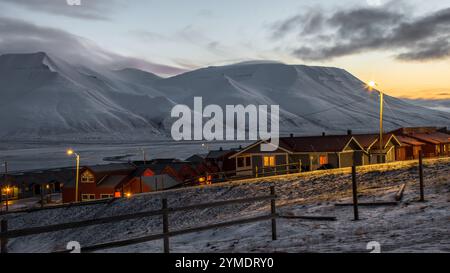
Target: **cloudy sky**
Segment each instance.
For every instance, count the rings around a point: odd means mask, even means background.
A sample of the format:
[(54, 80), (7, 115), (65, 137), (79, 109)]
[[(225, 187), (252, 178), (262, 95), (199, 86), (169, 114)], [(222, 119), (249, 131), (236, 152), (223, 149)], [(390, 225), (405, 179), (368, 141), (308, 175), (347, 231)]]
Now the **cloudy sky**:
[(221, 0), (81, 0), (80, 6), (66, 4), (77, 0), (0, 0), (0, 54), (10, 53), (44, 51), (72, 62), (106, 65), (115, 68), (136, 67), (167, 76), (209, 65), (218, 65), (255, 59), (274, 60), (290, 64), (334, 66), (346, 69), (363, 80), (375, 79), (384, 91), (395, 96), (450, 98), (450, 4), (448, 0), (395, 0), (391, 1), (385, 0)]

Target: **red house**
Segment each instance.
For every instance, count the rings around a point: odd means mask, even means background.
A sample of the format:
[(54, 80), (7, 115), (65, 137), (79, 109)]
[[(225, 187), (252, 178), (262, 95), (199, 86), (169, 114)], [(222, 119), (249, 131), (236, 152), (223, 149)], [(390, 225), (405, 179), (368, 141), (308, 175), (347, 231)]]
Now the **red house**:
[(401, 128), (393, 132), (394, 134), (404, 136), (415, 139), (424, 144), (422, 146), (422, 150), (425, 157), (450, 156), (450, 135), (442, 132), (442, 130), (435, 127), (414, 127), (412, 128)]
[(402, 145), (400, 147), (396, 147), (396, 156), (397, 160), (401, 161), (404, 160), (411, 160), (418, 159), (423, 147), (426, 144), (418, 140), (407, 136), (401, 135), (397, 135), (398, 140), (400, 141)]
[(122, 184), (122, 191), (126, 194), (133, 194), (158, 191), (170, 189), (181, 185), (187, 181), (195, 179), (199, 174), (186, 162), (172, 162), (167, 164), (155, 164), (141, 165), (129, 176), (127, 181)]
[[(104, 199), (116, 197), (121, 197), (123, 192), (122, 188), (122, 184), (128, 180), (130, 175), (136, 170), (136, 166), (132, 164), (114, 164), (91, 166), (85, 167), (80, 170), (80, 176), (78, 186), (78, 201), (90, 201), (100, 199)], [(63, 199), (63, 203), (70, 203), (76, 201), (75, 195), (76, 195), (75, 177), (69, 182), (64, 185), (62, 197)]]

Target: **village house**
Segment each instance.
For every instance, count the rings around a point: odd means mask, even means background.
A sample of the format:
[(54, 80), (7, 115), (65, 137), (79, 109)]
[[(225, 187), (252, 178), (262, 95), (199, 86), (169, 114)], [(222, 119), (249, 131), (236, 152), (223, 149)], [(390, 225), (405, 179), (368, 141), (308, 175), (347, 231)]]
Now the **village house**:
[(429, 157), (450, 156), (450, 135), (443, 132), (447, 128), (425, 127), (413, 127), (409, 128), (401, 128), (391, 132), (397, 135), (415, 139), (424, 144), (425, 145), (421, 145), (421, 150), (423, 153), (424, 157)]
[[(185, 162), (174, 159), (155, 159), (146, 164), (143, 162), (138, 161), (131, 163), (122, 163), (92, 166), (86, 166), (80, 170), (80, 174), (78, 200), (83, 202), (104, 199), (126, 197), (136, 194), (141, 193), (158, 191), (170, 189), (182, 185), (188, 181), (195, 180), (200, 174), (192, 167), (190, 162)], [(75, 180), (74, 178), (63, 188), (63, 203), (75, 202)]]
[(22, 172), (14, 172), (7, 175), (7, 183), (10, 189), (9, 199), (21, 199), (56, 193), (60, 193), (62, 188), (65, 183), (71, 180), (74, 172), (74, 168), (55, 168), (57, 169), (37, 170)]
[(233, 155), (237, 153), (240, 149), (223, 149), (222, 147), (218, 150), (213, 150), (208, 153), (205, 159), (206, 162), (208, 166), (213, 167), (217, 167), (220, 172), (233, 172), (237, 169), (236, 168), (235, 160), (230, 158)]
[(170, 165), (166, 164), (150, 164), (138, 166), (134, 172), (132, 173), (127, 181), (123, 183), (122, 190), (125, 194), (132, 194), (150, 192), (160, 191), (170, 189), (176, 187), (180, 185), (184, 182), (176, 170), (173, 169)]
[(401, 135), (396, 135), (396, 138), (401, 142), (401, 146), (400, 147), (396, 147), (396, 158), (398, 161), (418, 159), (423, 147), (426, 144), (416, 139), (407, 136)]
[[(78, 201), (90, 201), (100, 199), (106, 199), (116, 197), (122, 197), (123, 195), (122, 185), (136, 169), (136, 165), (129, 163), (117, 163), (115, 164), (89, 166), (81, 168), (78, 186)], [(62, 198), (64, 203), (76, 202), (75, 194), (76, 190), (75, 179), (72, 179), (68, 184), (64, 185)]]
[(255, 174), (262, 175), (269, 173), (276, 174), (280, 174), (298, 171), (298, 165), (304, 171), (311, 171), (319, 169), (339, 168), (348, 167), (355, 165), (363, 165), (366, 152), (359, 142), (349, 133), (348, 135), (334, 135), (327, 136), (324, 134), (321, 136), (297, 137), (292, 136), (279, 138), (279, 148), (272, 152), (261, 152), (261, 144), (268, 142), (262, 140), (254, 143), (229, 157), (234, 160), (237, 175), (242, 176), (254, 176)]
[(364, 149), (366, 153), (363, 156), (363, 161), (362, 165), (376, 164), (381, 163), (387, 163), (392, 162), (397, 160), (396, 155), (396, 148), (401, 146), (402, 144), (393, 133), (383, 134), (382, 150), (380, 150), (380, 134), (357, 134), (353, 135), (354, 137), (361, 145)]

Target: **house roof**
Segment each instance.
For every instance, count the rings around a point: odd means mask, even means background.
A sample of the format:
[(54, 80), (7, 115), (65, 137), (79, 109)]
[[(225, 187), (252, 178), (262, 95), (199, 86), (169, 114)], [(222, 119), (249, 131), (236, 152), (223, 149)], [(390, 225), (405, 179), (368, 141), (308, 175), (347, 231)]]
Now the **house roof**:
[(405, 145), (421, 146), (426, 144), (418, 140), (407, 136), (401, 135), (396, 135), (397, 139), (404, 145), (407, 144)]
[(233, 153), (235, 153), (240, 149), (232, 149), (224, 150), (220, 149), (222, 150), (216, 150), (210, 151), (206, 157), (206, 159), (217, 159), (228, 156)]
[[(279, 148), (289, 153), (294, 153), (323, 152), (342, 152), (353, 140), (363, 151), (364, 149), (354, 137), (350, 135), (330, 135), (328, 136), (319, 136), (297, 137), (284, 137), (279, 139)], [(267, 142), (265, 141), (261, 140), (245, 148), (238, 153), (230, 157), (231, 158), (235, 157), (243, 152), (252, 148), (258, 145)]]
[(109, 175), (105, 177), (98, 183), (97, 187), (100, 188), (114, 188), (118, 186), (122, 181), (128, 177), (127, 175)]
[(195, 154), (186, 159), (186, 161), (193, 162), (197, 163), (202, 162), (205, 160), (208, 154)]
[(19, 173), (8, 175), (8, 180), (12, 183), (19, 185), (20, 184), (25, 184), (29, 185), (34, 184), (43, 184), (50, 183), (54, 182), (65, 183), (74, 177), (75, 177), (75, 169), (64, 168), (62, 169), (53, 169), (45, 171), (33, 172), (27, 172)]
[(138, 177), (142, 176), (144, 172), (148, 169), (149, 169), (155, 173), (156, 175), (161, 174), (164, 169), (167, 165), (168, 164), (146, 164), (148, 165), (143, 165), (136, 168), (136, 169), (132, 174), (133, 177)]
[[(280, 146), (288, 149), (293, 152), (339, 152), (343, 151), (348, 144), (353, 140), (355, 140), (351, 135), (332, 135), (328, 136), (322, 136), (300, 137), (292, 137), (280, 138)], [(356, 141), (356, 143), (360, 144)]]
[(93, 172), (94, 174), (99, 175), (111, 173), (130, 173), (136, 169), (136, 166), (130, 163), (114, 163), (112, 164), (102, 165), (86, 166), (85, 168)]
[[(355, 134), (357, 135), (353, 135), (353, 136), (361, 145), (365, 150), (369, 149), (374, 145), (379, 143), (379, 134)], [(390, 133), (383, 135), (383, 147), (387, 147), (385, 146), (390, 142), (393, 137), (395, 138), (394, 134)], [(398, 142), (400, 144), (401, 144), (399, 140)], [(398, 139), (399, 138), (395, 139), (398, 140)]]
[(438, 132), (435, 132), (431, 133), (416, 133), (408, 135), (411, 136), (409, 137), (415, 138), (421, 141), (423, 141), (434, 144), (446, 144), (450, 143), (450, 135), (444, 133)]
[(181, 170), (181, 168), (182, 168), (187, 165), (187, 166), (191, 167), (192, 162), (173, 162), (175, 163), (166, 164), (166, 166), (168, 166), (172, 168), (177, 171), (177, 172)]

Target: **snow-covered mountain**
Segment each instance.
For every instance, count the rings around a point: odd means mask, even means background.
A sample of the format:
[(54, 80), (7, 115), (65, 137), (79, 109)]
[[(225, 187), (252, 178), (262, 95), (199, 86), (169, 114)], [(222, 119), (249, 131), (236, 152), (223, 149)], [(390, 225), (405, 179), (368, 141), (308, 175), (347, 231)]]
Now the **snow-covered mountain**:
[[(0, 56), (0, 139), (40, 139), (127, 140), (134, 139), (145, 140), (168, 137), (171, 125), (170, 111), (175, 104), (193, 105), (193, 96), (202, 96), (204, 104), (232, 105), (249, 104), (281, 105), (281, 129), (283, 133), (309, 134), (323, 132), (342, 132), (348, 129), (356, 131), (367, 131), (376, 130), (378, 123), (378, 93), (365, 90), (364, 83), (343, 69), (294, 65), (271, 62), (250, 62), (218, 67), (208, 67), (169, 78), (161, 78), (153, 74), (134, 69), (111, 71), (101, 67), (86, 67), (74, 66), (56, 57), (51, 57), (44, 53), (29, 54), (9, 54)], [(385, 124), (387, 128), (418, 125), (450, 125), (450, 113), (435, 111), (408, 103), (402, 100), (386, 96)]]

